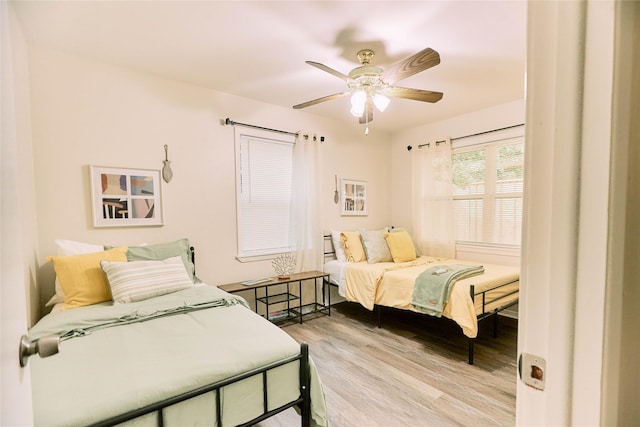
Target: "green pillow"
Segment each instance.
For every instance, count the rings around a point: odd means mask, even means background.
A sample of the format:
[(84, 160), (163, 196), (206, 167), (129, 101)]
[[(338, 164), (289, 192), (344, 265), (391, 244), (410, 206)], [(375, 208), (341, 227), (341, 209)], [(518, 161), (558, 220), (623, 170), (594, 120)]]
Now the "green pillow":
[(185, 238), (172, 242), (140, 246), (129, 246), (126, 255), (128, 261), (161, 260), (177, 256), (181, 256), (183, 262), (192, 282), (197, 283), (201, 282), (195, 275), (195, 266), (191, 258), (191, 253), (189, 241)]
[(368, 263), (389, 262), (393, 261), (388, 245), (385, 239), (385, 229), (375, 230), (363, 230), (359, 230)]

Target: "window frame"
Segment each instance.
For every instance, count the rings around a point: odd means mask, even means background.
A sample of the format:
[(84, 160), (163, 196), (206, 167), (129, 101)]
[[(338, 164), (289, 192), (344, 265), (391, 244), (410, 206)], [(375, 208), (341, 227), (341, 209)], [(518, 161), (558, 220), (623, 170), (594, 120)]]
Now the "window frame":
[[(248, 138), (258, 141), (270, 141), (279, 144), (290, 145), (292, 149), (291, 154), (291, 172), (293, 175), (294, 169), (294, 158), (293, 149), (295, 145), (295, 135), (286, 134), (264, 130), (249, 128), (236, 128), (234, 145), (236, 190), (235, 188), (236, 204), (236, 259), (241, 262), (248, 262), (272, 259), (282, 253), (291, 251), (291, 246), (268, 249), (260, 251), (247, 251), (242, 236), (242, 230), (243, 222), (246, 217), (243, 207), (242, 194), (242, 168), (241, 145)], [(289, 233), (293, 232), (289, 223), (287, 227)], [(289, 244), (294, 241), (289, 235)], [(292, 194), (288, 202), (290, 203), (292, 199)], [(291, 181), (294, 179), (292, 174)]]
[(495, 220), (485, 221), (485, 218), (491, 218), (495, 217), (496, 201), (500, 199), (519, 199), (524, 203), (524, 173), (522, 192), (512, 192), (496, 193), (497, 181), (498, 151), (500, 147), (520, 143), (524, 144), (524, 126), (506, 129), (460, 138), (452, 143), (452, 161), (455, 154), (486, 149), (484, 172), (484, 194), (453, 195), (454, 202), (458, 200), (482, 200), (483, 223), (481, 232), (482, 236), (482, 241), (466, 240), (459, 240), (456, 235), (456, 247), (476, 247), (480, 248), (513, 251), (519, 251), (521, 247), (521, 234), (520, 238), (520, 244), (502, 243), (495, 243), (490, 241), (494, 233)]

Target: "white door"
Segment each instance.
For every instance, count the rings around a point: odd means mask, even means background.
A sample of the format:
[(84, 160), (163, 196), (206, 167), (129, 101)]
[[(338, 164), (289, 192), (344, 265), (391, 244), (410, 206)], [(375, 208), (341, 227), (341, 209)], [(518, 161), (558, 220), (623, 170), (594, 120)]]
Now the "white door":
[[(30, 377), (29, 368), (23, 369), (19, 367), (18, 352), (20, 336), (27, 331), (27, 287), (31, 280), (29, 268), (34, 262), (25, 256), (25, 252), (31, 249), (32, 243), (25, 244), (23, 219), (20, 213), (24, 198), (32, 196), (23, 194), (19, 191), (20, 169), (18, 136), (16, 114), (22, 114), (23, 110), (16, 112), (16, 92), (13, 77), (14, 72), (13, 43), (23, 35), (15, 32), (17, 23), (13, 11), (6, 1), (1, 1), (0, 6), (0, 72), (2, 76), (1, 99), (1, 118), (0, 131), (1, 141), (0, 164), (0, 185), (1, 189), (0, 212), (0, 340), (1, 349), (0, 380), (0, 426), (29, 426), (33, 424)], [(25, 95), (23, 91), (17, 94), (23, 101)]]
[(13, 237), (10, 232), (6, 233), (7, 224), (5, 220), (4, 203), (4, 194), (3, 192), (2, 233), (2, 249), (0, 303), (1, 326), (0, 331), (2, 353), (1, 357), (0, 378), (0, 425), (9, 427), (18, 426), (29, 426), (33, 424), (32, 415), (30, 373), (28, 368), (20, 368), (18, 355), (19, 341), (27, 329), (26, 299), (23, 285), (25, 281), (22, 272), (22, 260), (17, 260), (8, 253), (5, 241)]
[[(635, 415), (614, 414), (620, 402), (624, 409), (638, 411), (638, 405), (624, 404), (625, 399), (638, 399), (634, 392), (616, 395), (616, 388), (629, 389), (625, 384), (612, 383), (611, 379), (622, 374), (615, 360), (608, 363), (609, 370), (603, 369), (610, 353), (611, 334), (604, 333), (617, 329), (611, 323), (620, 323), (621, 297), (612, 298), (612, 291), (621, 292), (611, 278), (614, 253), (623, 254), (625, 230), (616, 230), (620, 239), (610, 234), (614, 223), (612, 212), (619, 219), (620, 209), (611, 210), (611, 194), (615, 195), (619, 204), (624, 206), (627, 195), (615, 188), (628, 178), (611, 166), (610, 159), (621, 161), (625, 156), (612, 149), (620, 150), (621, 140), (614, 141), (615, 132), (629, 144), (637, 144), (629, 135), (622, 136), (621, 117), (630, 113), (632, 104), (620, 102), (620, 93), (626, 93), (631, 100), (632, 78), (621, 78), (622, 59), (635, 57), (638, 40), (623, 47), (619, 41), (633, 37), (626, 32), (634, 25), (620, 25), (620, 18), (634, 9), (633, 2), (600, 1), (560, 2), (528, 1), (526, 179), (522, 255), (522, 273), (519, 321), (518, 354), (527, 353), (546, 359), (544, 390), (534, 389), (518, 381), (516, 419), (517, 425), (623, 425)], [(627, 221), (628, 232), (637, 234), (637, 218), (635, 228)], [(637, 181), (638, 167), (631, 173)], [(620, 359), (623, 349), (614, 354)], [(610, 305), (617, 298), (618, 306)], [(609, 402), (607, 394), (614, 395)]]

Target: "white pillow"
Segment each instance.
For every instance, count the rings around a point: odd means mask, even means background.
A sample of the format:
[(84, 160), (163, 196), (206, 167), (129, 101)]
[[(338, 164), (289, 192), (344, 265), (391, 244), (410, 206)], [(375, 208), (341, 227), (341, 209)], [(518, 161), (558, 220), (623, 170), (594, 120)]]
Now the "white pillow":
[(331, 230), (331, 237), (336, 258), (339, 261), (346, 261), (346, 255), (344, 249), (344, 244), (341, 238), (341, 231)]
[[(70, 240), (58, 239), (54, 241), (57, 249), (56, 254), (58, 256), (71, 256), (104, 251), (104, 246), (74, 241)], [(51, 306), (57, 304), (64, 303), (64, 293), (57, 277), (55, 278), (55, 294), (44, 306)]]
[(104, 246), (68, 240), (58, 239), (54, 241), (57, 248), (57, 256), (71, 256), (76, 255), (96, 252), (100, 252), (104, 251)]
[(107, 277), (113, 298), (114, 304), (128, 303), (139, 301), (189, 288), (194, 286), (186, 270), (181, 255), (161, 260), (137, 261), (120, 262), (114, 261), (101, 261), (101, 266)]

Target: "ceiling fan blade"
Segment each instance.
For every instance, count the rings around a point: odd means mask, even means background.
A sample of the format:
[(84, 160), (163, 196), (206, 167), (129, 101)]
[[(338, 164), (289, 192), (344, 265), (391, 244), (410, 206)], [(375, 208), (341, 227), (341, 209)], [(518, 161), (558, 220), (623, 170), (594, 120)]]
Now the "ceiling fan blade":
[(443, 98), (443, 93), (424, 90), (407, 88), (393, 86), (387, 88), (384, 93), (386, 96), (393, 97), (404, 98), (418, 101), (429, 102), (434, 103), (438, 101)]
[(350, 92), (344, 92), (342, 93), (338, 93), (330, 95), (309, 101), (299, 104), (293, 106), (294, 109), (299, 109), (304, 108), (323, 102), (339, 98), (350, 94)]
[(374, 106), (372, 98), (369, 97), (366, 106), (365, 111), (361, 117), (359, 119), (359, 124), (363, 124), (374, 121), (373, 120), (373, 108)]
[(440, 63), (440, 58), (438, 53), (430, 48), (427, 48), (385, 69), (381, 75), (381, 79), (386, 83), (391, 84), (432, 67)]
[(304, 61), (308, 64), (320, 69), (333, 75), (347, 82), (351, 79), (346, 75), (321, 63), (310, 61)]

